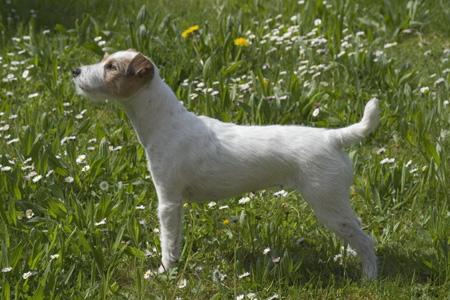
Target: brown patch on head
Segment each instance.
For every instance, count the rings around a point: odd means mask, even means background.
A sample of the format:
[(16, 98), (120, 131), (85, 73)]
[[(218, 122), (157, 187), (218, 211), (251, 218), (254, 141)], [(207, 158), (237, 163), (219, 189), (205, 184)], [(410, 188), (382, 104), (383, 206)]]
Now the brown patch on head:
[(150, 82), (154, 75), (155, 69), (152, 62), (141, 54), (139, 53), (132, 58), (123, 58), (118, 59), (112, 58), (107, 59), (104, 65), (104, 78), (106, 85), (106, 92), (114, 97), (121, 98), (127, 98), (136, 94), (139, 90)]

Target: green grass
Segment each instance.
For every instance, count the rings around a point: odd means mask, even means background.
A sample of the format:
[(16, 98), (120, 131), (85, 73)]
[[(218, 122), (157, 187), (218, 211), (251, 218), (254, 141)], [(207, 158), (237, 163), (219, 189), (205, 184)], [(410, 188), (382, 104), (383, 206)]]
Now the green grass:
[[(449, 103), (450, 55), (450, 9), (445, 1), (423, 0), (401, 1), (338, 0), (320, 1), (260, 1), (256, 0), (206, 1), (67, 1), (0, 1), (0, 166), (0, 268), (0, 299), (235, 299), (241, 295), (265, 300), (277, 294), (280, 299), (442, 299), (450, 296), (450, 212), (449, 203), (450, 107)], [(364, 229), (374, 237), (380, 266), (380, 279), (374, 282), (362, 282), (360, 260), (344, 252), (346, 245), (321, 226), (298, 193), (289, 189), (286, 197), (274, 195), (281, 187), (255, 193), (249, 202), (240, 205), (239, 198), (224, 200), (211, 207), (206, 204), (185, 205), (183, 253), (177, 268), (167, 273), (143, 278), (147, 270), (156, 270), (160, 264), (156, 193), (146, 168), (145, 155), (123, 110), (117, 104), (95, 105), (75, 94), (70, 72), (73, 68), (99, 61), (105, 53), (134, 47), (151, 58), (160, 68), (162, 76), (189, 110), (226, 121), (244, 124), (298, 124), (320, 127), (342, 127), (360, 120), (365, 102), (374, 96), (380, 98), (382, 111), (378, 129), (360, 144), (347, 149), (356, 168), (351, 203), (362, 220)], [(180, 35), (193, 24), (200, 28), (186, 39)], [(233, 44), (241, 36), (252, 43), (242, 48)], [(100, 188), (103, 182), (110, 184), (107, 189)], [(312, 116), (317, 107), (320, 114)]]

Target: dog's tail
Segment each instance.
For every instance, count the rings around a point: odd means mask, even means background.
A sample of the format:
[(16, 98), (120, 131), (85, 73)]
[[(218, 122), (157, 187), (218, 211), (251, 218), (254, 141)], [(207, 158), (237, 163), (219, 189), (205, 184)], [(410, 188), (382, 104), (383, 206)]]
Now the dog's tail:
[(346, 147), (358, 142), (366, 136), (372, 132), (378, 123), (379, 112), (378, 103), (378, 99), (373, 98), (366, 104), (363, 117), (360, 122), (344, 128), (332, 130), (329, 130), (329, 139), (340, 148)]

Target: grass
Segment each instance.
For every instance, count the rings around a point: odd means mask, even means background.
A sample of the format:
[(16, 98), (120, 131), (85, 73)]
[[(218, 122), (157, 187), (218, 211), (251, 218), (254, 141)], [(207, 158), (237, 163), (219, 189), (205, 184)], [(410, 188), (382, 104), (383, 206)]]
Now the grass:
[[(449, 125), (450, 11), (444, 1), (419, 0), (405, 1), (332, 0), (328, 1), (268, 1), (248, 0), (220, 2), (198, 0), (184, 1), (136, 1), (131, 4), (119, 1), (25, 1), (10, 3), (0, 0), (0, 75), (2, 79), (0, 98), (0, 267), (0, 299), (237, 299), (241, 295), (246, 299), (328, 299), (445, 299), (450, 295)], [(317, 222), (310, 209), (294, 190), (275, 196), (282, 187), (245, 195), (251, 201), (239, 203), (240, 198), (228, 199), (216, 204), (186, 204), (183, 230), (184, 248), (178, 268), (164, 274), (145, 276), (148, 270), (156, 270), (160, 264), (156, 193), (146, 168), (145, 155), (123, 110), (115, 104), (95, 105), (76, 94), (71, 79), (71, 68), (99, 61), (104, 53), (132, 47), (149, 56), (160, 68), (162, 76), (189, 110), (226, 121), (244, 124), (298, 124), (320, 127), (340, 127), (359, 121), (365, 103), (373, 96), (380, 98), (382, 111), (378, 129), (361, 143), (348, 149), (356, 170), (351, 203), (362, 220), (364, 229), (374, 237), (381, 271), (379, 281), (361, 282), (360, 261), (344, 250), (346, 246)], [(244, 48), (233, 44), (236, 38), (244, 38), (252, 44)], [(194, 24), (200, 27), (184, 39), (181, 34)]]

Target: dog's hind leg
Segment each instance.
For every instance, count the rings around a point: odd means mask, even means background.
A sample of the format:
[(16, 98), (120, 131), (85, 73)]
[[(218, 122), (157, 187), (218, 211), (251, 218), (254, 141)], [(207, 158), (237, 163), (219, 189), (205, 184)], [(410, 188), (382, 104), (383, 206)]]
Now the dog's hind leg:
[(173, 267), (179, 258), (181, 245), (181, 237), (183, 213), (183, 205), (181, 201), (177, 204), (171, 203), (167, 204), (167, 201), (161, 201), (165, 199), (159, 199), (158, 215), (159, 217), (161, 229), (161, 239), (162, 261), (163, 267), (166, 269)]
[(338, 189), (336, 185), (330, 184), (331, 185), (321, 187), (313, 191), (312, 189), (303, 190), (302, 194), (305, 199), (310, 205), (314, 211), (317, 217), (322, 223), (339, 237), (348, 243), (357, 253), (361, 260), (365, 278), (371, 280), (377, 279), (377, 259), (374, 250), (373, 242), (372, 238), (363, 231), (360, 227), (360, 222), (356, 217), (350, 205), (348, 192), (344, 192), (341, 185)]

